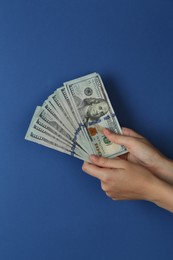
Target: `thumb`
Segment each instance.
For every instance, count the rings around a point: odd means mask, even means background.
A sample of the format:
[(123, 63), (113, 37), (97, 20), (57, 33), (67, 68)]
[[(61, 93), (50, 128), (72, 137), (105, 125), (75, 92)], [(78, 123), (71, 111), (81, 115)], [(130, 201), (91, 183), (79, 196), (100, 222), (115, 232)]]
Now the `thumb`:
[(124, 135), (138, 138), (144, 138), (144, 137), (133, 130), (129, 128), (124, 127), (123, 126), (122, 131)]
[(118, 145), (123, 145), (129, 149), (129, 147), (130, 149), (132, 145), (136, 138), (131, 136), (121, 135), (122, 134), (117, 134), (105, 128), (103, 131), (103, 134), (113, 143), (120, 144)]

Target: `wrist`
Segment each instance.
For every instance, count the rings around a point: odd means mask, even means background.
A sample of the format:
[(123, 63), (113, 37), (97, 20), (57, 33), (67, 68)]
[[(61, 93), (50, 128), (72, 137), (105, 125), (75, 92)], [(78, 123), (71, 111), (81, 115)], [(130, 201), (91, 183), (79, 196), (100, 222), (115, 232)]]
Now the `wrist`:
[(153, 172), (155, 172), (155, 173), (157, 176), (170, 184), (173, 184), (173, 161), (163, 156), (162, 155), (159, 161), (158, 159), (158, 163)]
[(155, 179), (150, 186), (147, 198), (148, 201), (152, 202), (158, 206), (168, 210), (172, 212), (173, 212), (173, 186), (161, 180), (156, 177), (155, 178)]
[(156, 176), (152, 175), (152, 172), (150, 178), (147, 182), (145, 186), (145, 197), (144, 199), (151, 202), (154, 202), (158, 196), (158, 194), (157, 193), (159, 188), (161, 184), (160, 185), (160, 181)]

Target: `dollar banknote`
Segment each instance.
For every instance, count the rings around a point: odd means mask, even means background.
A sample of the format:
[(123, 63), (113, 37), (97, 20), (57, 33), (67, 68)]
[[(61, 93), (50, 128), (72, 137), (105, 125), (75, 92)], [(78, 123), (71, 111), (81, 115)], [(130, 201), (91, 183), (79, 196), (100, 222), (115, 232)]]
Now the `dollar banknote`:
[(118, 121), (107, 94), (103, 83), (100, 76), (96, 73), (92, 73), (92, 74), (64, 83), (69, 93), (71, 101), (76, 112), (79, 123), (84, 125), (92, 141), (94, 147), (97, 154), (105, 157), (113, 157), (121, 154), (126, 152), (126, 148), (117, 144), (110, 142), (102, 132), (103, 128), (107, 128), (119, 134), (122, 134), (121, 128)]
[(122, 131), (110, 101), (101, 77), (98, 73), (94, 73), (66, 82), (65, 82), (63, 87), (57, 88), (53, 94), (52, 94), (44, 101), (42, 106), (38, 106), (35, 111), (26, 134), (25, 139), (73, 156), (84, 161), (89, 161), (89, 155), (94, 154), (110, 158), (118, 156), (127, 152), (127, 149), (123, 146), (111, 142), (103, 133), (103, 128), (107, 128), (118, 134), (122, 134)]

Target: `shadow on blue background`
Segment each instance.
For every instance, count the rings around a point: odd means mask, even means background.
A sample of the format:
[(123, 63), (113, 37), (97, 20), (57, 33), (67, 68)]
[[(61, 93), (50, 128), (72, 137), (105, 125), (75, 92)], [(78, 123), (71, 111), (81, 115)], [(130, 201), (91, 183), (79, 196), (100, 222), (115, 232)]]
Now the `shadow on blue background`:
[(144, 135), (166, 155), (173, 158), (172, 143), (173, 122), (172, 118), (173, 76), (172, 70), (173, 66), (173, 2), (168, 0), (163, 1), (159, 0), (142, 1), (128, 0), (82, 0), (61, 1), (49, 0), (18, 1), (0, 0), (0, 75), (1, 103), (0, 116), (1, 122), (0, 161), (0, 260), (21, 260), (54, 259), (58, 260), (81, 259), (100, 260), (171, 259), (172, 255), (173, 227), (173, 215), (148, 202), (134, 201), (130, 202), (126, 201), (120, 202), (111, 201), (101, 190), (99, 181), (85, 174), (81, 169), (82, 162), (76, 159), (36, 144), (25, 141), (24, 137), (35, 107), (40, 104), (59, 86), (65, 81), (96, 71), (101, 75), (121, 125), (132, 128)]

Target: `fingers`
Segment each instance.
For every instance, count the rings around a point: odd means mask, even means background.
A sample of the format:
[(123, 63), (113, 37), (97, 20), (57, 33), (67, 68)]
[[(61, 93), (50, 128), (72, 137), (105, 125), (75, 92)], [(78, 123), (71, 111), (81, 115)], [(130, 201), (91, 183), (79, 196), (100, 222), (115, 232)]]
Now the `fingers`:
[(136, 137), (127, 136), (125, 135), (117, 134), (107, 129), (105, 129), (104, 128), (103, 133), (111, 142), (118, 144), (123, 145), (128, 148), (130, 148), (132, 144)]
[(106, 180), (105, 179), (105, 173), (104, 169), (92, 164), (88, 163), (89, 162), (84, 162), (83, 167), (82, 165), (82, 170), (90, 175), (99, 179), (102, 181)]
[(126, 162), (123, 159), (119, 158), (107, 158), (99, 156), (93, 155), (91, 155), (90, 158), (91, 162), (100, 167), (107, 168), (119, 168), (124, 169), (125, 165)]
[(105, 184), (106, 183), (101, 181), (101, 187), (102, 189), (108, 197), (113, 199), (110, 192), (109, 186)]
[(112, 198), (110, 194), (107, 192), (104, 193), (110, 198)]
[(105, 192), (108, 197), (111, 197), (109, 193), (109, 189), (106, 183), (107, 183), (107, 179), (109, 174), (109, 172), (106, 172), (106, 175), (104, 171), (103, 173), (103, 169), (91, 164), (87, 162), (84, 162), (83, 167), (82, 165), (82, 170), (89, 174), (90, 175), (99, 179), (100, 179), (101, 183), (101, 187), (104, 192)]
[(101, 181), (101, 187), (104, 192), (107, 192), (108, 190), (107, 186), (106, 186), (105, 182)]
[(116, 172), (116, 171), (112, 169), (101, 168), (95, 165), (91, 164), (85, 161), (82, 167), (83, 171), (84, 171), (90, 175), (97, 178), (101, 181), (101, 187), (103, 191), (104, 191), (107, 196), (113, 199), (114, 199), (114, 191), (112, 189), (112, 173), (114, 173), (114, 177)]
[(134, 137), (141, 138), (144, 136), (142, 136), (133, 130), (125, 127), (124, 128), (123, 126), (122, 131), (124, 135)]

